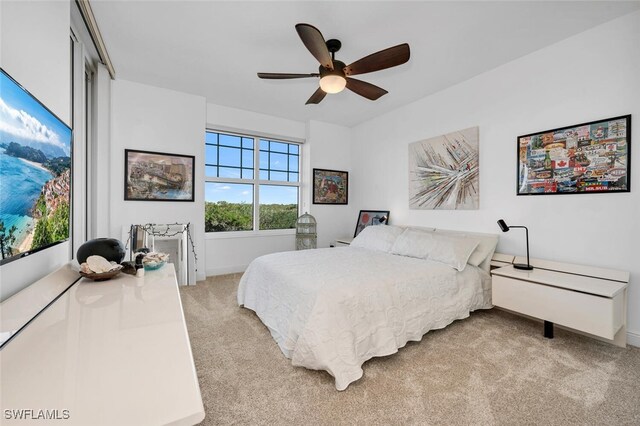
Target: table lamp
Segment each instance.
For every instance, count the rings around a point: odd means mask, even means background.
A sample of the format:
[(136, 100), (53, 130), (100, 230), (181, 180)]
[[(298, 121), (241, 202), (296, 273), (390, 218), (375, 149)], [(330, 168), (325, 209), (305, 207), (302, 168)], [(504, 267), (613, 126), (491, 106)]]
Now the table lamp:
[(503, 232), (508, 232), (512, 228), (524, 228), (526, 232), (526, 246), (527, 260), (527, 264), (514, 263), (513, 266), (515, 269), (528, 270), (534, 270), (533, 266), (530, 265), (529, 256), (528, 228), (524, 226), (508, 226), (503, 219), (497, 221), (500, 228)]

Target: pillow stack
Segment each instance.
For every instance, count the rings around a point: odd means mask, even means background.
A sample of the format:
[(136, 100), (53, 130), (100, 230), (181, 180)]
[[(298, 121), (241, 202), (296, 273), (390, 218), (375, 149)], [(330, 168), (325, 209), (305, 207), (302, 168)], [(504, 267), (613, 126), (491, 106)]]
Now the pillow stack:
[(396, 240), (391, 250), (392, 255), (393, 254), (431, 260), (447, 264), (457, 270), (462, 271), (466, 265), (470, 257), (480, 242), (478, 239), (460, 238), (444, 235), (439, 235), (433, 232), (416, 230), (416, 229), (407, 228)]
[(370, 226), (364, 229), (351, 243), (351, 247), (358, 247), (381, 251), (397, 255), (434, 261), (446, 264), (459, 271), (464, 270), (466, 263), (487, 270), (492, 255), (495, 250), (498, 240), (498, 236), (466, 233), (451, 231), (432, 231), (414, 228), (405, 228), (388, 225)]
[(446, 230), (438, 230), (437, 233), (443, 235), (459, 238), (466, 238), (475, 239), (479, 241), (478, 245), (471, 255), (467, 262), (468, 264), (479, 267), (489, 273), (491, 259), (495, 251), (499, 238), (497, 234), (485, 234), (456, 231)]

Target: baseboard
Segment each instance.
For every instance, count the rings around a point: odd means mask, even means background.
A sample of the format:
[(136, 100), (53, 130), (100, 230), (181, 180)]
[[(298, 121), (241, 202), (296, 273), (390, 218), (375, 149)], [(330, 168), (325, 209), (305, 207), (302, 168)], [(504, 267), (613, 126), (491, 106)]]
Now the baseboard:
[(243, 265), (238, 265), (228, 266), (217, 268), (210, 268), (206, 270), (206, 277), (212, 276), (221, 275), (244, 272), (248, 266), (247, 264)]
[(628, 331), (627, 334), (627, 344), (630, 345), (640, 348), (640, 333), (632, 332)]

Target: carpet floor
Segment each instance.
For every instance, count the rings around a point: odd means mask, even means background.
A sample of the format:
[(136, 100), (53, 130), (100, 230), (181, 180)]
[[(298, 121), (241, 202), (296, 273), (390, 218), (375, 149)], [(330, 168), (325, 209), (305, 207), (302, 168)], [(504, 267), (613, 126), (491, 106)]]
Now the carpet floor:
[(341, 392), (336, 391), (333, 379), (327, 372), (294, 367), (282, 354), (267, 329), (253, 312), (236, 305), (236, 291), (240, 274), (210, 277), (194, 286), (179, 287), (206, 413), (203, 425), (252, 424), (328, 425), (347, 424), (514, 425), (640, 425), (640, 349), (631, 347), (623, 349), (558, 329), (554, 340), (542, 338), (540, 323), (494, 309), (474, 313), (467, 319), (455, 322), (443, 330), (431, 331), (419, 342), (410, 343), (393, 355), (368, 361), (364, 366), (364, 377)]

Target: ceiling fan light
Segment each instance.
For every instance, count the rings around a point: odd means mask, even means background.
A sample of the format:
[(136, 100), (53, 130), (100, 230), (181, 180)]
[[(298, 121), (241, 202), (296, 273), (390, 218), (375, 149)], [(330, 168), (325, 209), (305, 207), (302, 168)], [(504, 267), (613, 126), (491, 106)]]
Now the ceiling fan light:
[(341, 92), (345, 88), (347, 83), (345, 78), (339, 75), (324, 75), (320, 80), (319, 84), (321, 89), (326, 93), (333, 94)]

